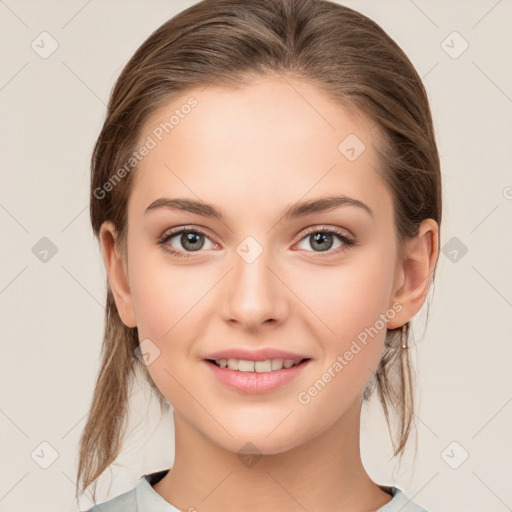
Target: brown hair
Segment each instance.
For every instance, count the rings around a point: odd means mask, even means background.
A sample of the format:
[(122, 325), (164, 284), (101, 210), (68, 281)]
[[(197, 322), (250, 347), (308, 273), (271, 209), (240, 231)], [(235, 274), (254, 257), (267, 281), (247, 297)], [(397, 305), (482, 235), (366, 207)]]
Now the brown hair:
[[(102, 223), (109, 219), (116, 226), (120, 251), (124, 254), (127, 222), (127, 202), (136, 167), (106, 192), (104, 184), (112, 180), (114, 171), (123, 167), (133, 153), (148, 117), (168, 101), (194, 87), (212, 84), (219, 86), (242, 86), (258, 76), (287, 74), (316, 85), (340, 103), (371, 120), (381, 141), (378, 151), (382, 175), (393, 196), (397, 241), (401, 249), (405, 240), (416, 235), (421, 221), (428, 218), (441, 222), (441, 188), (440, 165), (427, 95), (420, 78), (404, 52), (374, 21), (351, 9), (325, 0), (204, 0), (172, 17), (148, 37), (125, 66), (111, 93), (107, 115), (93, 152), (91, 163), (90, 215), (94, 234), (98, 237)], [(102, 359), (89, 414), (80, 442), (77, 488), (81, 485), (84, 490), (94, 482), (94, 498), (98, 478), (120, 454), (129, 408), (129, 389), (138, 368), (143, 371), (163, 410), (169, 405), (134, 354), (139, 342), (137, 328), (128, 328), (121, 322), (108, 281)], [(394, 455), (402, 454), (414, 419), (413, 380), (409, 352), (400, 346), (410, 336), (408, 323), (401, 328), (387, 331), (383, 354), (377, 369), (364, 391), (362, 400), (368, 400), (376, 387), (389, 427), (390, 423), (388, 408), (394, 409), (399, 419), (398, 446), (393, 441)]]

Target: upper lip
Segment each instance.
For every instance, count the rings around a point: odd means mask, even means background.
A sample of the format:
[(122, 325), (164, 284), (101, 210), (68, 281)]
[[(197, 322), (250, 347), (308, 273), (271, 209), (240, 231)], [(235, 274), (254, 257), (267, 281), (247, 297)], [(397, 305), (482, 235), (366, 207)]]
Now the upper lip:
[(208, 354), (205, 359), (215, 360), (222, 359), (229, 359), (231, 358), (252, 361), (262, 361), (274, 359), (282, 359), (284, 360), (289, 359), (295, 361), (305, 359), (309, 359), (308, 355), (299, 354), (279, 349), (269, 348), (263, 348), (255, 350), (240, 348), (232, 348)]

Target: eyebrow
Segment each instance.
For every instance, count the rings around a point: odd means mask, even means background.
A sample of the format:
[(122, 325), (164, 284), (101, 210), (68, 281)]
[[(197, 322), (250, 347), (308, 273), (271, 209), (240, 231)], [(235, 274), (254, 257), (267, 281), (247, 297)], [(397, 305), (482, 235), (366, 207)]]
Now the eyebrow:
[[(314, 200), (298, 202), (286, 207), (281, 216), (279, 222), (290, 219), (303, 217), (311, 214), (325, 212), (341, 206), (352, 206), (357, 207), (365, 211), (372, 217), (374, 217), (374, 213), (371, 208), (361, 201), (356, 199), (345, 196), (326, 196)], [(161, 208), (187, 211), (202, 216), (216, 218), (220, 220), (224, 220), (224, 215), (221, 210), (212, 205), (207, 203), (186, 198), (177, 198), (173, 199), (162, 197), (152, 202), (146, 209), (144, 215)]]

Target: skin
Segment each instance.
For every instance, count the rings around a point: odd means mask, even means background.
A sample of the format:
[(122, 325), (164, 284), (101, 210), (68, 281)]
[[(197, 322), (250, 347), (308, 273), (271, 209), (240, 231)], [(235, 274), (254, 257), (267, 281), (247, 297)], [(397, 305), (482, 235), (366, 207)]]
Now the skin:
[[(364, 329), (375, 324), (379, 317), (399, 302), (402, 310), (387, 321), (387, 328), (398, 328), (411, 319), (423, 306), (438, 253), (436, 222), (429, 218), (421, 224), (417, 238), (408, 240), (404, 259), (398, 257), (391, 195), (376, 170), (379, 165), (376, 154), (377, 132), (365, 118), (341, 107), (316, 87), (296, 79), (266, 77), (236, 90), (212, 86), (191, 90), (160, 108), (146, 123), (141, 140), (193, 95), (199, 104), (140, 162), (128, 203), (127, 257), (115, 248), (116, 233), (110, 221), (103, 224), (100, 236), (108, 277), (122, 321), (129, 327), (137, 326), (140, 340), (150, 339), (161, 353), (146, 369), (175, 412), (175, 461), (171, 471), (152, 488), (164, 499), (183, 511), (193, 507), (203, 511), (372, 511), (392, 500), (367, 474), (361, 460), (359, 440), (362, 393), (379, 361), (385, 337), (385, 327), (307, 404), (298, 403), (297, 395), (311, 386)], [(308, 355), (313, 360), (298, 378), (274, 391), (253, 395), (230, 389), (212, 376), (201, 359), (211, 352), (238, 346), (250, 348), (275, 347)], [(278, 223), (282, 209), (296, 201), (341, 194), (358, 199), (373, 209), (373, 217), (361, 208), (346, 206)], [(158, 238), (176, 226), (201, 227), (208, 233), (203, 248), (195, 252), (182, 245), (179, 234), (167, 244), (192, 255), (189, 259), (174, 257), (157, 244)], [(188, 212), (162, 208), (145, 215), (144, 210), (156, 199), (183, 197), (212, 203), (226, 215), (224, 221)], [(333, 235), (330, 256), (320, 250), (305, 228), (338, 226), (359, 243), (336, 253), (344, 244)], [(355, 161), (349, 161), (337, 148), (347, 134), (356, 134), (367, 147)], [(249, 265), (235, 250), (247, 236), (252, 236), (264, 251)], [(250, 467), (238, 456), (249, 441), (262, 456)]]

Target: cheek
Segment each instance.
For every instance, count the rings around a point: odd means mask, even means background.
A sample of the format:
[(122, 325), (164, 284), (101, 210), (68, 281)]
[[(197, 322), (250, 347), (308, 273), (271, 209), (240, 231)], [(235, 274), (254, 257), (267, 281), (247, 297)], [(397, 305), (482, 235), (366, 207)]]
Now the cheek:
[(340, 265), (337, 269), (333, 267), (319, 270), (301, 275), (300, 296), (306, 298), (305, 303), (317, 317), (322, 320), (332, 335), (344, 339), (355, 336), (366, 327), (373, 325), (378, 319), (380, 314), (385, 312), (389, 302), (392, 288), (393, 266), (393, 259), (384, 257), (362, 258), (357, 257), (350, 263)]
[(191, 267), (166, 265), (164, 259), (156, 258), (150, 265), (147, 260), (132, 258), (134, 270), (132, 282), (132, 293), (140, 342), (146, 339), (147, 348), (155, 354), (147, 368), (151, 378), (163, 395), (179, 410), (187, 407), (187, 395), (184, 390), (194, 393), (194, 378), (190, 378), (184, 370), (190, 362), (191, 353), (195, 350), (195, 345), (190, 340), (199, 338), (198, 325), (198, 316), (203, 310), (207, 293), (212, 284), (206, 275), (201, 277)]
[(198, 306), (212, 285), (208, 279), (199, 278), (199, 273), (192, 266), (171, 264), (167, 259), (163, 249), (157, 248), (134, 248), (130, 256), (130, 286), (140, 339), (149, 338), (162, 345), (162, 349), (169, 345), (175, 333), (181, 330), (194, 315)]
[(298, 294), (302, 297), (307, 297), (307, 306), (314, 314), (309, 323), (309, 330), (314, 332), (317, 339), (322, 340), (323, 350), (322, 368), (328, 369), (338, 377), (333, 388), (360, 390), (364, 388), (379, 362), (386, 333), (386, 319), (393, 318), (387, 314), (392, 286), (394, 259), (392, 249), (381, 249), (362, 252), (336, 269), (327, 267), (308, 276), (301, 276), (302, 285)]

